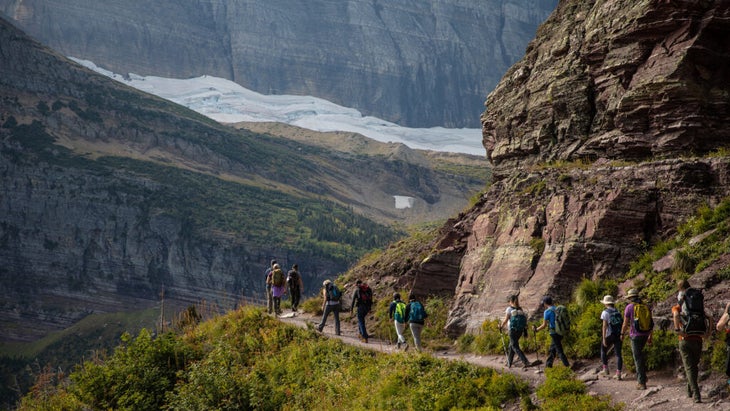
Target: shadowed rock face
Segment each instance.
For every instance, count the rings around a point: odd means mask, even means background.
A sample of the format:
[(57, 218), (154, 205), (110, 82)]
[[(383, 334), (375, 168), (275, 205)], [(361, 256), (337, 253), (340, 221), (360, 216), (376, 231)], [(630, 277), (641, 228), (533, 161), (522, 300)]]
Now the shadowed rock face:
[(0, 9), (30, 34), (64, 54), (91, 60), (115, 72), (183, 78), (206, 74), (227, 78), (255, 91), (268, 94), (314, 95), (404, 125), (418, 127), (432, 126), (477, 127), (484, 98), (511, 64), (521, 57), (537, 26), (554, 10), (557, 0), (428, 1), (424, 0), (276, 1), (181, 1), (170, 0), (121, 2), (108, 0), (0, 0)]
[(730, 132), (730, 3), (715, 1), (561, 1), (555, 14), (540, 28), (524, 59), (510, 69), (486, 102), (487, 109), (482, 116), (484, 144), (494, 168), (495, 181), (475, 207), (445, 228), (436, 251), (414, 271), (414, 288), (422, 293), (443, 292), (451, 286), (455, 297), (447, 327), (453, 334), (476, 330), (484, 320), (502, 317), (508, 294), (518, 293), (523, 306), (539, 317), (541, 296), (551, 294), (560, 302), (566, 301), (581, 278), (616, 278), (626, 272), (630, 261), (649, 245), (670, 233), (701, 204), (715, 204), (730, 193), (728, 156), (706, 154), (726, 146)]

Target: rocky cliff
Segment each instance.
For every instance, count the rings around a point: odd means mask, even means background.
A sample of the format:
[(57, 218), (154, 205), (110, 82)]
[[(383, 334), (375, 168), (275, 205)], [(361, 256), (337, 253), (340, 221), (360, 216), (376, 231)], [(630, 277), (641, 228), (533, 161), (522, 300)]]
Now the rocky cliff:
[(549, 293), (565, 303), (580, 279), (619, 278), (628, 271), (629, 263), (650, 245), (673, 233), (678, 225), (702, 205), (715, 205), (730, 193), (730, 159), (726, 153), (730, 128), (730, 42), (730, 3), (723, 1), (600, 0), (596, 1), (561, 1), (556, 11), (538, 31), (524, 58), (510, 69), (487, 100), (482, 118), (484, 143), (493, 166), (495, 180), (474, 207), (443, 227), (437, 239), (423, 249), (430, 254), (398, 269), (417, 293), (443, 293), (455, 296), (447, 328), (455, 334), (477, 330), (484, 320), (502, 316), (508, 294), (519, 293), (522, 305), (534, 315), (540, 315), (539, 300)]
[(161, 0), (153, 2), (137, 1), (128, 2), (79, 0), (59, 1), (35, 0), (0, 0), (0, 9), (28, 33), (66, 55), (90, 60), (115, 72), (183, 78), (207, 74), (230, 79), (250, 89), (267, 94), (313, 95), (404, 125), (418, 127), (431, 126), (476, 127), (484, 98), (511, 64), (521, 57), (536, 28), (555, 9), (556, 0), (514, 0), (466, 1), (401, 0), (384, 2), (376, 0), (328, 1), (246, 1), (226, 2)]
[[(382, 246), (398, 234), (384, 222), (403, 221), (408, 214), (420, 213), (428, 219), (460, 209), (485, 180), (458, 170), (485, 170), (481, 159), (473, 156), (464, 163), (454, 156), (445, 159), (398, 145), (381, 144), (358, 136), (327, 136), (330, 142), (342, 137), (361, 147), (356, 153), (267, 134), (225, 127), (184, 108), (124, 86), (81, 67), (28, 38), (8, 22), (0, 19), (0, 296), (0, 340), (32, 340), (69, 325), (87, 314), (146, 308), (158, 304), (164, 286), (166, 301), (187, 304), (204, 301), (226, 308), (243, 299), (260, 299), (263, 294), (262, 272), (271, 258), (277, 258), (286, 268), (299, 263), (308, 295), (316, 291), (324, 278), (332, 278), (369, 249)], [(395, 210), (393, 195), (413, 196), (414, 210)], [(298, 132), (287, 126), (281, 135)]]

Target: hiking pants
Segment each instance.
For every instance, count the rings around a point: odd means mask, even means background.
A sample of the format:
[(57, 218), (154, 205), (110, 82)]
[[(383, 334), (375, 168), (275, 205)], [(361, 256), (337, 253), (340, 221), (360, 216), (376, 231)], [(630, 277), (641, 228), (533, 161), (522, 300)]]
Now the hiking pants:
[(608, 352), (611, 346), (613, 346), (617, 361), (617, 371), (621, 372), (623, 368), (622, 349), (622, 341), (619, 334), (610, 335), (610, 336), (606, 338), (607, 345), (605, 346), (601, 342), (600, 355), (601, 361), (604, 366), (608, 367)]
[(550, 333), (551, 340), (551, 344), (549, 348), (549, 354), (546, 361), (546, 367), (552, 367), (554, 360), (556, 356), (561, 360), (564, 366), (569, 367), (569, 363), (567, 358), (563, 351), (562, 342), (563, 336), (556, 333)]
[(297, 287), (290, 287), (289, 290), (291, 298), (291, 305), (292, 311), (296, 311), (299, 305), (301, 297), (301, 290)]
[(646, 369), (646, 357), (644, 350), (648, 340), (648, 336), (636, 336), (631, 338), (631, 347), (637, 375), (637, 382), (641, 384), (646, 384), (647, 380)]
[(340, 308), (340, 304), (326, 304), (324, 310), (321, 322), (317, 327), (320, 332), (322, 331), (326, 324), (327, 318), (330, 312), (334, 313), (335, 325), (335, 334), (340, 336), (340, 320), (339, 316)]
[(368, 308), (362, 305), (358, 305), (356, 309), (357, 309), (357, 315), (358, 327), (360, 335), (364, 338), (369, 338), (369, 336), (366, 329), (365, 318), (369, 311)]
[(512, 365), (515, 352), (526, 368), (530, 364), (524, 353), (521, 349), (519, 344), (519, 340), (524, 333), (524, 330), (509, 330), (509, 339), (510, 341), (508, 353), (508, 367)]
[(266, 296), (268, 313), (271, 314), (273, 311), (273, 304), (272, 285), (270, 284), (266, 284)]
[(694, 338), (689, 340), (685, 339), (679, 341), (679, 349), (685, 371), (687, 383), (687, 393), (692, 395), (695, 400), (700, 399), (700, 390), (698, 384), (698, 380), (699, 364), (702, 351), (702, 338)]
[(404, 323), (399, 322), (396, 320), (394, 320), (395, 327), (398, 338), (398, 343), (406, 343), (406, 340), (404, 334), (406, 326), (406, 324)]
[(414, 323), (415, 322), (410, 322), (410, 328), (414, 341), (414, 345), (416, 349), (419, 353), (422, 349), (421, 344), (421, 333), (424, 326), (424, 324)]

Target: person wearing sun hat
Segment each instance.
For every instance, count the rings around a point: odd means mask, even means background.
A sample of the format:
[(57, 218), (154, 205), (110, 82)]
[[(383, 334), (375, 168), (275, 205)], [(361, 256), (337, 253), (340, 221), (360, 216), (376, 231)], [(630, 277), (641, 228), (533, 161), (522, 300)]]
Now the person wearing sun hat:
[(648, 331), (643, 331), (637, 328), (637, 324), (642, 322), (638, 320), (645, 318), (641, 315), (637, 315), (637, 313), (648, 312), (649, 319), (651, 322), (651, 311), (648, 305), (644, 304), (639, 296), (639, 291), (636, 289), (630, 289), (625, 297), (631, 302), (626, 307), (624, 311), (624, 319), (621, 332), (622, 338), (628, 333), (630, 338), (633, 357), (636, 369), (637, 379), (637, 384), (636, 388), (640, 390), (646, 390), (647, 377), (646, 368), (646, 356), (644, 351), (646, 344), (651, 344), (653, 323), (652, 321)]
[(615, 308), (615, 301), (612, 295), (605, 295), (601, 302), (606, 307), (601, 313), (600, 318), (602, 321), (602, 337), (600, 351), (600, 356), (602, 363), (602, 371), (606, 376), (610, 375), (608, 367), (608, 353), (611, 346), (613, 346), (617, 361), (615, 379), (622, 380), (622, 369), (623, 368), (621, 331), (623, 320), (623, 316), (621, 312)]

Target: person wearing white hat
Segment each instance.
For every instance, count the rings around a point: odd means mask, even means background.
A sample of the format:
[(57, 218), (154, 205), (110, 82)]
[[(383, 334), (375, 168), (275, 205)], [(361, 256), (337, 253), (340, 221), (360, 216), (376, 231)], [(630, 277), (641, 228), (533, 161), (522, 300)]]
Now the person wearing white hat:
[(608, 367), (608, 350), (613, 346), (617, 361), (615, 379), (621, 380), (623, 363), (622, 354), (622, 349), (621, 330), (623, 322), (623, 316), (621, 312), (615, 308), (615, 301), (612, 295), (605, 295), (601, 301), (606, 307), (602, 312), (600, 318), (602, 321), (602, 341), (600, 349), (600, 356), (602, 363), (602, 373), (607, 376), (610, 375)]

